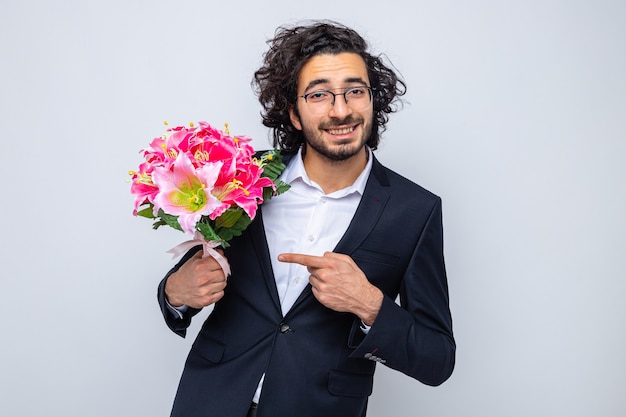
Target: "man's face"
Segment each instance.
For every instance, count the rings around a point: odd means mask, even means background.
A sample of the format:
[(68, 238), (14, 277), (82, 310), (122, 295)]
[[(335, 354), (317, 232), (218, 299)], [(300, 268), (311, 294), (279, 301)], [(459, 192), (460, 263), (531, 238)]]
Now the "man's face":
[(312, 57), (302, 68), (298, 77), (298, 96), (322, 90), (330, 90), (336, 94), (333, 105), (320, 106), (314, 103), (314, 97), (309, 96), (307, 101), (301, 97), (297, 98), (298, 114), (291, 108), (290, 117), (295, 128), (303, 131), (307, 146), (306, 153), (313, 152), (331, 161), (342, 161), (348, 159), (362, 151), (371, 134), (373, 119), (373, 107), (370, 93), (365, 90), (368, 95), (367, 102), (355, 95), (354, 99), (348, 98), (348, 104), (344, 99), (343, 92), (350, 87), (370, 87), (365, 61), (356, 53), (341, 53), (335, 55), (325, 54)]

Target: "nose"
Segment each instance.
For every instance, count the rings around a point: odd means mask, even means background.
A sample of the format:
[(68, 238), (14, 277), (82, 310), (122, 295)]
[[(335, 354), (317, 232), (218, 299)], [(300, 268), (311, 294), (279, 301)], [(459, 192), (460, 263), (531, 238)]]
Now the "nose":
[(339, 118), (345, 118), (346, 115), (348, 115), (353, 112), (346, 100), (345, 95), (341, 94), (336, 94), (334, 98), (334, 103), (329, 112), (329, 116)]

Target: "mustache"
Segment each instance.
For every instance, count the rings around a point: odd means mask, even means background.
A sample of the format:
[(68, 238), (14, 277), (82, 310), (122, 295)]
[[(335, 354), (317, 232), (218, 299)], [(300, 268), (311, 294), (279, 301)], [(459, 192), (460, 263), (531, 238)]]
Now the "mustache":
[(350, 115), (345, 118), (346, 119), (340, 120), (334, 119), (330, 121), (320, 124), (320, 129), (329, 129), (341, 126), (359, 124), (363, 123), (363, 117)]

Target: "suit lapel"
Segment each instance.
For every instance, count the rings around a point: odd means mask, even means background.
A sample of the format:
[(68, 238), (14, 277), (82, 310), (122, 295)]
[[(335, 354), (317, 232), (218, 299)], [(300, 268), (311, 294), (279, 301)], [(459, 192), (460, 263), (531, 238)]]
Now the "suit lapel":
[(252, 241), (261, 269), (263, 275), (263, 279), (272, 300), (280, 315), (282, 316), (280, 301), (277, 290), (270, 258), (269, 250), (265, 234), (262, 216), (262, 206), (261, 209), (257, 211), (257, 216), (254, 221), (252, 221), (249, 227)]
[(388, 178), (384, 167), (374, 157), (372, 170), (368, 179), (361, 201), (349, 226), (345, 233), (333, 251), (350, 255), (363, 241), (374, 227), (381, 215), (390, 197)]

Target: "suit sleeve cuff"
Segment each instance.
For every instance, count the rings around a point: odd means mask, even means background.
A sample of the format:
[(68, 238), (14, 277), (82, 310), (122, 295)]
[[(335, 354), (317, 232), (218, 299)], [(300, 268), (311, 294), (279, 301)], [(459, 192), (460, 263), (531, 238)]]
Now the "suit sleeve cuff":
[(184, 314), (188, 310), (188, 306), (184, 305), (177, 307), (172, 306), (166, 298), (165, 300), (166, 306), (168, 310), (174, 317), (178, 319), (182, 319)]

